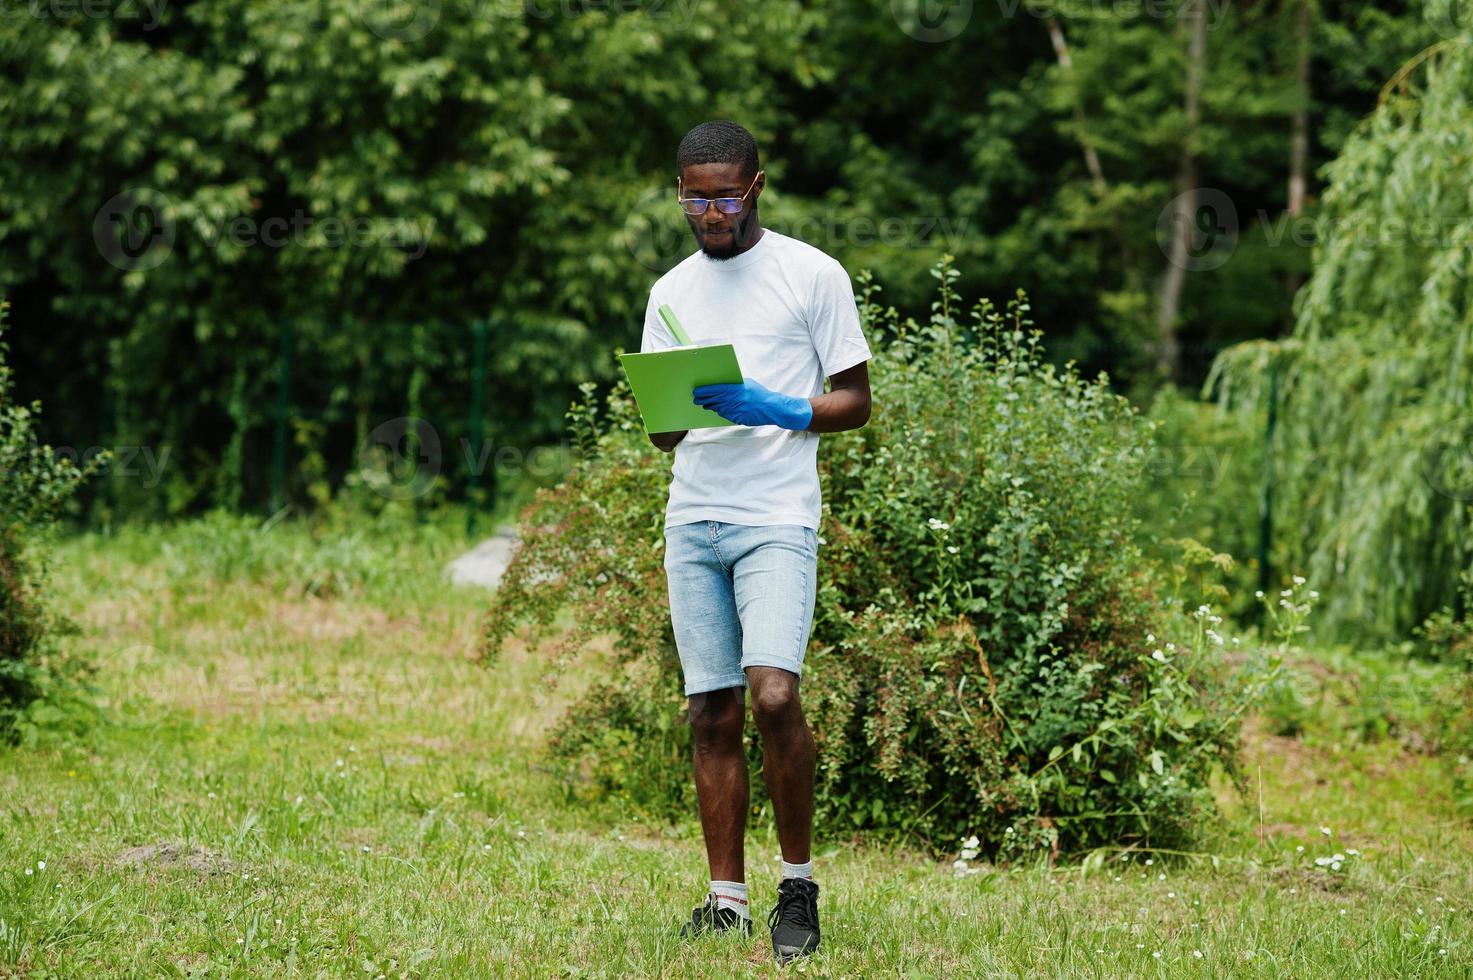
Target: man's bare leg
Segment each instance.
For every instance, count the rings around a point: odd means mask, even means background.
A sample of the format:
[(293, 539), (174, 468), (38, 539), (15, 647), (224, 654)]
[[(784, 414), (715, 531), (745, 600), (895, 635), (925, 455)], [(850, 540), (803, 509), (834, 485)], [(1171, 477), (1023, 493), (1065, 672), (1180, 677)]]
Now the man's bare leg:
[(810, 860), (814, 798), (816, 745), (799, 703), (799, 677), (790, 671), (769, 667), (749, 667), (746, 671), (751, 692), (753, 717), (763, 738), (763, 778), (774, 807), (774, 814), (783, 860), (791, 864), (803, 864)]
[(744, 836), (749, 797), (748, 773), (743, 740), (745, 713), (743, 688), (737, 687), (693, 695), (689, 699), (689, 713), (693, 739), (694, 770), (700, 816), (708, 857), (711, 880), (744, 882)]

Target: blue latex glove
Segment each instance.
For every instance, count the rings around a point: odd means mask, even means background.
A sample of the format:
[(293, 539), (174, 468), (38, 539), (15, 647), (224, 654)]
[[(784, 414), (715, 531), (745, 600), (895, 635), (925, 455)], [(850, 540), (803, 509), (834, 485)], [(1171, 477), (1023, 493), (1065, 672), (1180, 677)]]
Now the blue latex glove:
[(741, 384), (730, 383), (699, 386), (693, 389), (694, 403), (713, 411), (729, 421), (748, 426), (776, 425), (793, 430), (805, 430), (812, 420), (812, 408), (808, 399), (774, 392), (766, 388), (748, 376)]

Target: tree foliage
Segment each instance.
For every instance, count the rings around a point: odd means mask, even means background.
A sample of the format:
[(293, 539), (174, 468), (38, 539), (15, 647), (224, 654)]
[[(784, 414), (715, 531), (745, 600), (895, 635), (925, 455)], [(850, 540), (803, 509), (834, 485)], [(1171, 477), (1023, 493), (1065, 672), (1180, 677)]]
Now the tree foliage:
[[(409, 414), (429, 418), (441, 433), (448, 477), (464, 471), (472, 321), (491, 322), (486, 428), (493, 447), (555, 441), (578, 383), (613, 379), (612, 347), (634, 345), (650, 279), (692, 247), (669, 200), (675, 144), (690, 125), (713, 116), (740, 118), (763, 143), (770, 184), (763, 217), (887, 282), (897, 307), (920, 312), (929, 298), (928, 268), (945, 250), (959, 255), (967, 293), (997, 295), (1028, 287), (1054, 356), (1108, 369), (1123, 383), (1151, 380), (1151, 294), (1164, 262), (1155, 231), (1183, 141), (1200, 141), (1203, 182), (1232, 196), (1243, 222), (1283, 206), (1284, 123), (1293, 107), (1286, 4), (1213, 4), (1203, 124), (1192, 134), (1182, 124), (1180, 5), (1059, 3), (1048, 8), (1074, 59), (1064, 70), (1038, 4), (966, 5), (968, 17), (940, 35), (924, 30), (924, 4), (773, 0), (566, 4), (465, 0), (403, 5), (348, 0), (199, 1), (151, 5), (25, 4), (6, 17), (0, 47), (0, 286), (16, 302), (16, 362), (25, 391), (49, 396), (46, 435), (71, 446), (148, 446), (171, 457), (160, 489), (115, 475), (107, 500), (126, 513), (259, 505), (267, 499), (282, 348), (291, 349), (289, 499), (308, 501), (355, 469), (357, 450), (380, 422)], [(1313, 162), (1327, 158), (1392, 67), (1436, 33), (1423, 11), (1359, 3), (1326, 8), (1316, 17)], [(1287, 294), (1262, 286), (1303, 266), (1298, 247), (1243, 234), (1231, 263), (1189, 279), (1180, 325), (1189, 361), (1229, 340), (1275, 333), (1286, 318)], [(1097, 151), (1105, 181), (1097, 184), (1082, 161), (1085, 142)]]
[(1299, 296), (1294, 335), (1284, 342), (1243, 344), (1222, 354), (1208, 383), (1225, 406), (1254, 410), (1267, 405), (1274, 373), (1279, 377), (1278, 426), (1271, 450), (1280, 509), (1275, 519), (1293, 560), (1326, 592), (1328, 620), (1342, 630), (1404, 635), (1439, 608), (1457, 602), (1457, 580), (1473, 561), (1473, 293), (1473, 187), (1467, 165), (1473, 154), (1473, 42), (1452, 39), (1421, 54), (1388, 84), (1380, 107), (1326, 170), (1329, 184), (1317, 229), (1313, 275)]

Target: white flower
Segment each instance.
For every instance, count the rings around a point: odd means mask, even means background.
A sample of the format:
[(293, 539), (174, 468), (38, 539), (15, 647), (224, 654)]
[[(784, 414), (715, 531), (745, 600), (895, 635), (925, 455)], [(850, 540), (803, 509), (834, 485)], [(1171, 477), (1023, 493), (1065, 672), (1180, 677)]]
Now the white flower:
[(964, 870), (967, 866), (967, 861), (959, 859), (953, 862), (953, 868), (960, 870)]
[(1264, 593), (1261, 589), (1254, 592), (1256, 598), (1262, 599), (1264, 597)]
[(1311, 599), (1319, 599), (1319, 594), (1316, 590), (1312, 590), (1308, 593)]
[(26, 867), (25, 874), (28, 876), (33, 875), (34, 869), (30, 867)]
[(1286, 589), (1280, 592), (1280, 597), (1291, 597), (1293, 594), (1292, 590)]
[(1193, 953), (1194, 958), (1200, 959), (1204, 957), (1203, 951), (1198, 950), (1194, 950)]
[(1300, 845), (1296, 847), (1296, 853), (1302, 853), (1305, 849), (1304, 845)]
[(340, 758), (335, 760), (335, 767), (342, 767), (344, 764), (344, 760)]
[(1174, 892), (1168, 892), (1167, 898), (1174, 898), (1176, 897)]
[(949, 523), (944, 522), (934, 517), (929, 519), (927, 523), (931, 530), (938, 531), (943, 531), (951, 529)]
[(1153, 951), (1152, 956), (1153, 958), (1158, 959), (1162, 958), (1162, 953), (1159, 951)]
[(1321, 826), (1319, 829), (1321, 834), (1327, 836), (1331, 836), (1333, 832), (1330, 827), (1326, 826)]
[(1338, 861), (1331, 863), (1331, 871), (1338, 871), (1342, 868), (1342, 863)]
[[(37, 861), (37, 867), (42, 870), (44, 870), (46, 866), (46, 862), (43, 860)], [(1441, 901), (1440, 897), (1437, 901)]]
[(977, 836), (973, 835), (965, 839), (962, 843), (963, 847), (970, 849), (979, 847), (980, 842)]
[(1175, 652), (1175, 644), (1170, 642), (1165, 644), (1165, 649), (1169, 652)]
[(1148, 633), (1146, 637), (1146, 642), (1152, 644), (1156, 643), (1156, 639), (1153, 633)]
[(1163, 651), (1157, 648), (1152, 654), (1152, 659), (1162, 663), (1165, 663), (1167, 659)]
[(954, 555), (959, 552), (959, 548), (955, 546), (947, 546), (946, 551), (950, 554)]
[(1162, 874), (1158, 874), (1158, 880), (1162, 881), (1166, 880), (1166, 877), (1163, 872)]
[(1306, 580), (1303, 576), (1295, 575), (1292, 580), (1297, 585), (1301, 585), (1305, 584)]
[(1147, 858), (1144, 862), (1146, 866), (1150, 866), (1154, 864), (1153, 859)]

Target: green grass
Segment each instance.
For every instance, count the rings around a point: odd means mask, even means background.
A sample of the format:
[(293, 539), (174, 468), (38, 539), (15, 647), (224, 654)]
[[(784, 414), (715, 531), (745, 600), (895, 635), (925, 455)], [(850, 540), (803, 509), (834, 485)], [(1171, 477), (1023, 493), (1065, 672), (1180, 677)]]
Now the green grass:
[[(572, 806), (570, 789), (536, 752), (565, 695), (545, 690), (537, 652), (517, 645), (489, 671), (471, 662), (484, 593), (445, 585), (439, 569), (463, 544), (449, 519), (444, 524), (379, 526), (315, 541), (295, 525), (261, 532), (220, 523), (68, 540), (57, 561), (57, 591), (83, 629), (72, 641), (98, 658), (106, 722), (82, 738), (54, 738), (0, 756), (0, 972), (32, 976), (696, 976), (793, 972), (830, 976), (1468, 976), (1473, 970), (1469, 907), (1473, 902), (1473, 830), (1451, 803), (1443, 761), (1409, 751), (1406, 739), (1365, 737), (1362, 723), (1340, 730), (1324, 703), (1294, 719), (1300, 738), (1255, 723), (1245, 752), (1248, 795), (1222, 787), (1223, 817), (1193, 856), (1125, 854), (1096, 867), (989, 869), (964, 876), (918, 853), (828, 838), (817, 847), (825, 948), (813, 961), (781, 971), (771, 963), (761, 922), (752, 938), (679, 943), (676, 925), (703, 896), (707, 874), (697, 825), (651, 826), (614, 799)], [(765, 914), (776, 890), (775, 838), (767, 821), (749, 831), (748, 863), (755, 910)], [(1339, 872), (1315, 865), (1314, 858), (1346, 853)]]

